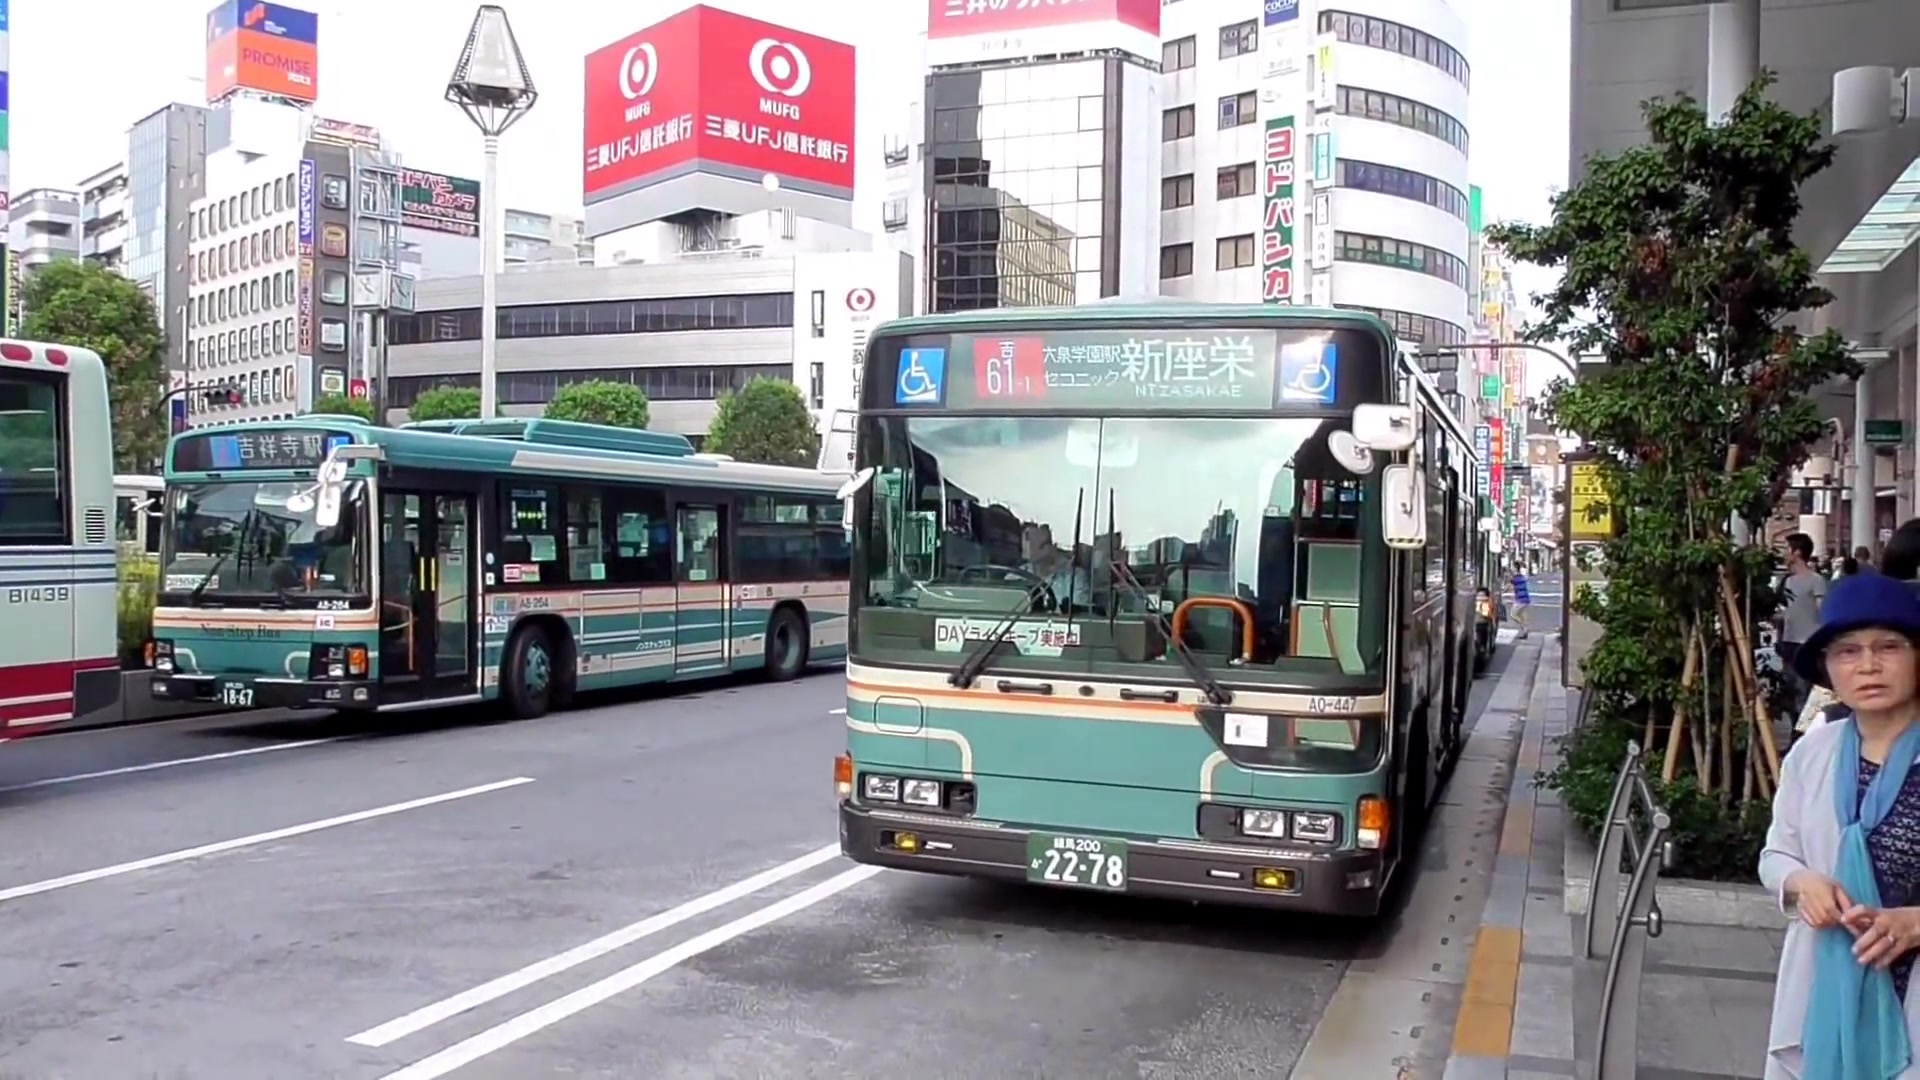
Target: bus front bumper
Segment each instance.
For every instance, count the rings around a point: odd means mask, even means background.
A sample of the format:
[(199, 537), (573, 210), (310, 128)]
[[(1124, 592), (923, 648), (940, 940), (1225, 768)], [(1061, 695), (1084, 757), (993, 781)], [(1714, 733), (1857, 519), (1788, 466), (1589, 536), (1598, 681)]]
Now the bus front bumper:
[(379, 687), (371, 681), (299, 681), (282, 678), (255, 678), (173, 674), (156, 674), (151, 678), (150, 693), (155, 700), (205, 704), (220, 708), (237, 710), (260, 709), (286, 709), (369, 710), (379, 707)]
[[(1368, 917), (1381, 910), (1383, 863), (1378, 853), (1347, 851), (1322, 854), (1293, 850), (1236, 851), (1227, 845), (1196, 842), (1191, 844), (1127, 840), (1127, 881), (1120, 891), (1130, 895)], [(869, 808), (842, 801), (838, 812), (842, 853), (857, 863), (921, 872), (1019, 882), (1029, 882), (1028, 842), (1035, 831), (1006, 826)], [(1290, 884), (1281, 889), (1254, 886), (1255, 870), (1282, 872)], [(915, 851), (903, 851), (896, 841), (902, 833), (913, 836)]]

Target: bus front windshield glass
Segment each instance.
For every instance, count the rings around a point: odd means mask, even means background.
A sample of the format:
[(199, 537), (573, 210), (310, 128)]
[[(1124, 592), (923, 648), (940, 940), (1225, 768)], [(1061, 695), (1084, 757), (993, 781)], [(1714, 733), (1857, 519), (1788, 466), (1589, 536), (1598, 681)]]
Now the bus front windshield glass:
[(347, 484), (337, 525), (320, 527), (311, 504), (314, 484), (300, 481), (239, 482), (175, 483), (168, 485), (162, 592), (201, 605), (232, 605), (238, 598), (250, 603), (298, 603), (368, 594), (364, 482)]
[(1096, 417), (893, 416), (869, 417), (859, 433), (863, 464), (877, 468), (874, 479), (856, 499), (856, 659), (953, 667), (1008, 614), (1038, 597), (994, 658), (993, 671), (1182, 678), (1167, 632), (1172, 630), (1219, 681), (1354, 693), (1379, 690), (1385, 665), (1388, 559), (1380, 531), (1378, 468), (1352, 467), (1329, 447), (1329, 434), (1351, 428), (1348, 418)]

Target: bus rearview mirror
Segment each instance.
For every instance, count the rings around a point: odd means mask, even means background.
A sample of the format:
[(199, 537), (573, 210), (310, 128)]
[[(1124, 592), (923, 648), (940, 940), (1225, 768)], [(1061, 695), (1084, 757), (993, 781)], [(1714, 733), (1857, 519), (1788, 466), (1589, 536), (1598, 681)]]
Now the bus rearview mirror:
[(1421, 470), (1412, 465), (1398, 464), (1383, 469), (1381, 480), (1383, 511), (1382, 529), (1386, 545), (1397, 550), (1423, 549), (1427, 542), (1427, 515), (1424, 477)]
[(1365, 403), (1355, 407), (1352, 423), (1352, 435), (1363, 445), (1373, 450), (1389, 453), (1397, 453), (1412, 449), (1418, 438), (1417, 419), (1413, 407), (1400, 404)]
[(851, 498), (872, 482), (876, 474), (876, 469), (872, 467), (866, 467), (858, 471), (837, 489), (836, 497), (843, 501)]

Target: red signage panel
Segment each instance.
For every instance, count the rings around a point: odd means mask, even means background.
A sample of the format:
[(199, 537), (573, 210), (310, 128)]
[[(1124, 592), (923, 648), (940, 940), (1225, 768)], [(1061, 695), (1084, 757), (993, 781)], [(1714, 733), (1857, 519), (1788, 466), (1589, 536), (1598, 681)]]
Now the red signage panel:
[(692, 8), (587, 55), (585, 65), (583, 194), (587, 197), (687, 163), (694, 158), (698, 116), (698, 57), (700, 8)]
[(1159, 36), (1162, 0), (929, 0), (928, 39), (937, 40), (983, 34), (1013, 33), (1051, 27), (1092, 23), (1115, 22)]

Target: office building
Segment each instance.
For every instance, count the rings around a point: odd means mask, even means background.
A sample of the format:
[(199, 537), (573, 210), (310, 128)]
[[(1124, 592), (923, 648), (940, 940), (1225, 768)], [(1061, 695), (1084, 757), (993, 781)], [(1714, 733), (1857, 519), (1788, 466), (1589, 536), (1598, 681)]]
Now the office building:
[(188, 370), (186, 361), (189, 218), (193, 202), (205, 195), (208, 109), (174, 102), (140, 119), (129, 128), (126, 170), (126, 236), (123, 272), (151, 295), (166, 332), (168, 348), (166, 365), (170, 388), (185, 387)]
[(78, 259), (81, 254), (81, 199), (78, 191), (38, 188), (15, 194), (8, 208), (9, 246), (15, 263), (23, 273), (29, 273), (53, 262)]
[[(823, 432), (833, 411), (853, 408), (866, 336), (876, 323), (906, 313), (912, 291), (912, 259), (897, 251), (778, 254), (752, 248), (612, 267), (534, 266), (499, 278), (498, 400), (505, 415), (537, 415), (564, 384), (598, 380), (628, 382), (643, 388), (652, 403), (650, 428), (697, 437), (706, 434), (719, 395), (739, 389), (755, 376), (783, 379), (799, 385)], [(422, 392), (440, 386), (478, 386), (480, 282), (474, 277), (421, 280), (414, 314), (392, 318), (387, 417), (397, 423)]]
[(569, 265), (592, 266), (595, 261), (595, 243), (586, 236), (584, 221), (578, 217), (509, 208), (504, 213), (502, 255), (504, 264), (509, 267), (532, 265)]
[[(1163, 7), (1159, 292), (1201, 301), (1278, 301), (1265, 279), (1282, 247), (1289, 302), (1367, 310), (1383, 316), (1409, 345), (1440, 346), (1468, 341), (1473, 324), (1468, 301), (1468, 98), (1470, 81), (1463, 17), (1448, 0), (1338, 0), (1294, 6), (1294, 16), (1267, 24), (1256, 5), (1186, 0)], [(1263, 168), (1284, 152), (1289, 220), (1266, 223), (1272, 199), (1262, 183)]]
[(125, 274), (129, 233), (128, 171), (123, 162), (115, 164), (84, 179), (79, 183), (81, 236), (80, 255), (86, 261), (121, 274)]

